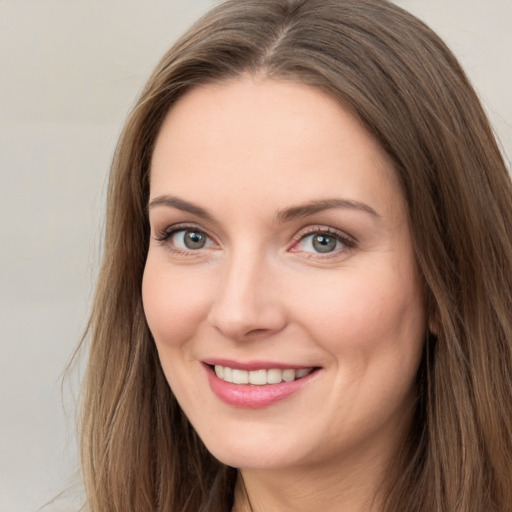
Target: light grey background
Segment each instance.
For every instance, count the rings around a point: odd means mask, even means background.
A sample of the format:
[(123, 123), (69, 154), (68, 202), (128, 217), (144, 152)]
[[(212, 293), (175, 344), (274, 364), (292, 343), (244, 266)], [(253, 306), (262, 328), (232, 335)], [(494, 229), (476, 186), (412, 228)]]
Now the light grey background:
[[(158, 59), (184, 29), (215, 0), (102, 0), (0, 0), (0, 512), (33, 512), (73, 481), (73, 473), (77, 466), (74, 411), (80, 368), (75, 368), (61, 393), (59, 377), (85, 325), (99, 259), (106, 174), (121, 125), (137, 94)], [(506, 153), (512, 157), (512, 0), (402, 0), (397, 2), (425, 20), (445, 39), (459, 57), (481, 96)], [(72, 501), (79, 488), (44, 510), (78, 510)]]

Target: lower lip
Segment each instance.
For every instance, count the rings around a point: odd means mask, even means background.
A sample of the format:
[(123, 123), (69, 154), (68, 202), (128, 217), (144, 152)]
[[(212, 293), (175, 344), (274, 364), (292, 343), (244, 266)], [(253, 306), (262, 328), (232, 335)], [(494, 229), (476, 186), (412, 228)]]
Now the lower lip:
[(258, 409), (268, 407), (298, 392), (310, 382), (319, 371), (315, 370), (306, 376), (297, 380), (289, 382), (282, 382), (278, 384), (256, 385), (246, 384), (237, 384), (229, 383), (217, 377), (210, 367), (206, 366), (209, 384), (214, 394), (224, 402), (234, 407), (250, 409)]

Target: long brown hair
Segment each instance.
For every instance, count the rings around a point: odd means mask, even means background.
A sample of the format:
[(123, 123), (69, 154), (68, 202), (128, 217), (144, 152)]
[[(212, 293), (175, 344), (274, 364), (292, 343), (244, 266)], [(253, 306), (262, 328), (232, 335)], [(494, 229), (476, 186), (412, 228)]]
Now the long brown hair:
[(114, 157), (109, 185), (104, 253), (89, 329), (90, 355), (83, 402), (82, 457), (89, 509), (93, 512), (227, 511), (231, 505), (235, 471), (212, 458), (185, 418), (165, 380), (142, 309), (141, 284), (149, 237), (146, 207), (152, 150), (162, 121), (174, 103), (190, 89), (201, 84), (250, 73), (308, 84), (326, 91), (356, 115), (391, 157), (408, 206), (416, 255), (426, 295), (432, 330), (427, 340), (418, 379), (418, 401), (408, 442), (389, 473), (384, 510), (407, 512), (511, 512), (512, 503), (512, 188), (506, 167), (478, 99), (454, 56), (433, 32), (413, 16), (384, 0), (227, 0), (201, 19), (160, 61), (126, 123)]

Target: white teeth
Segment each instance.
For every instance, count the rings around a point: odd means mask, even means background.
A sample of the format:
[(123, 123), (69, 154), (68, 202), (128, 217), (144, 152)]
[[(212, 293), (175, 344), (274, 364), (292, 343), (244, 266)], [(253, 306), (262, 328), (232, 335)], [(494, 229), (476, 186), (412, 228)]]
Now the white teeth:
[(232, 382), (236, 384), (248, 384), (249, 382), (249, 372), (244, 370), (237, 369), (233, 369), (232, 372)]
[(270, 369), (268, 370), (267, 371), (267, 383), (270, 384), (277, 384), (281, 382), (282, 380), (282, 371), (278, 369)]
[(295, 370), (293, 369), (287, 369), (282, 372), (282, 377), (285, 382), (290, 382), (295, 380)]
[(267, 384), (267, 371), (263, 369), (259, 370), (249, 372), (249, 383), (255, 385), (263, 385)]
[(302, 369), (296, 370), (296, 378), (298, 379), (304, 377), (309, 374), (312, 370), (313, 369), (306, 368)]
[(227, 367), (223, 367), (223, 375), (222, 379), (225, 381), (230, 383), (233, 382), (233, 377), (232, 375), (233, 371), (231, 368)]
[(262, 385), (271, 384), (277, 384), (283, 382), (290, 382), (304, 377), (313, 371), (313, 368), (296, 369), (287, 369), (283, 370), (279, 369), (264, 369), (248, 371), (239, 369), (233, 369), (229, 367), (224, 367), (219, 365), (215, 365), (214, 370), (217, 377), (229, 383), (242, 384)]

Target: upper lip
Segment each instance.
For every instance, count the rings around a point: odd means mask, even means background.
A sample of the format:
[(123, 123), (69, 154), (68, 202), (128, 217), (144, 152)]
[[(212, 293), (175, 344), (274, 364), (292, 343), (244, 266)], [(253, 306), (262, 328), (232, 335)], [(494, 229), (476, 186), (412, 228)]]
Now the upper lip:
[(237, 361), (221, 358), (209, 358), (202, 361), (205, 364), (212, 366), (218, 365), (220, 366), (249, 371), (264, 369), (302, 369), (315, 368), (315, 365), (294, 364), (271, 361), (256, 360), (248, 361)]

